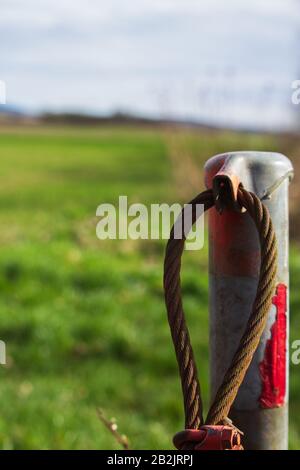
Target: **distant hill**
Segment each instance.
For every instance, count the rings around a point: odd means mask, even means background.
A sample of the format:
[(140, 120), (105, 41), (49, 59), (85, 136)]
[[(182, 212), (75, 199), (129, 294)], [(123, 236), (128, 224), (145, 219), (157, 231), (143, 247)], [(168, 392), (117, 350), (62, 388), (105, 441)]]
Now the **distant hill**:
[(22, 109), (15, 105), (8, 105), (0, 104), (0, 115), (15, 116), (25, 116), (26, 114)]
[(3, 125), (12, 125), (16, 124), (16, 125), (29, 123), (32, 122), (32, 118), (29, 114), (25, 113), (22, 109), (17, 106), (13, 105), (6, 105), (0, 104), (0, 124)]
[(153, 124), (157, 122), (157, 120), (150, 119), (119, 112), (106, 116), (93, 115), (80, 113), (53, 113), (47, 112), (42, 114), (38, 116), (40, 122), (47, 123), (60, 124), (83, 125), (112, 124), (130, 124), (134, 125), (141, 124)]
[[(194, 120), (189, 120), (153, 118), (140, 116), (124, 112), (117, 112), (110, 115), (98, 115), (76, 112), (54, 112), (30, 113), (15, 105), (0, 105), (0, 124), (5, 125), (9, 125), (20, 124), (29, 126), (43, 124), (48, 125), (91, 126), (98, 126), (105, 125), (112, 126), (116, 125), (137, 126), (150, 126), (159, 127), (176, 126), (188, 128), (200, 129), (208, 131), (225, 130), (231, 130), (254, 133), (261, 131), (255, 128), (237, 128), (220, 126), (210, 123), (205, 123)], [(268, 133), (272, 133), (270, 130)]]
[(64, 124), (69, 125), (109, 125), (150, 126), (177, 126), (191, 128), (200, 128), (208, 130), (217, 129), (216, 127), (196, 122), (172, 119), (150, 118), (127, 113), (121, 112), (117, 112), (107, 116), (103, 116), (77, 113), (51, 113), (47, 112), (38, 116), (39, 121), (46, 124), (56, 124), (60, 125)]

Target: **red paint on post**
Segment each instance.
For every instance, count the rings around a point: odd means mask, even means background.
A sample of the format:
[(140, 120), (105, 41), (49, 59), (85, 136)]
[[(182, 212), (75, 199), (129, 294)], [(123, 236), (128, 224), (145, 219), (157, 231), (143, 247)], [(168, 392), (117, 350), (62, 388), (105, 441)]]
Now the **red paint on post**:
[(214, 207), (209, 212), (210, 234), (211, 241), (210, 246), (210, 272), (218, 276), (250, 277), (254, 277), (258, 279), (260, 270), (260, 246), (256, 228), (249, 214), (230, 211), (225, 211), (220, 215)]
[(260, 363), (260, 371), (262, 379), (262, 393), (260, 397), (260, 405), (264, 408), (269, 408), (280, 407), (285, 403), (286, 387), (286, 353), (287, 323), (286, 315), (287, 307), (287, 287), (283, 284), (279, 284), (276, 290), (276, 294), (273, 298), (273, 303), (277, 308), (276, 319), (271, 329), (271, 337), (266, 344), (264, 360)]

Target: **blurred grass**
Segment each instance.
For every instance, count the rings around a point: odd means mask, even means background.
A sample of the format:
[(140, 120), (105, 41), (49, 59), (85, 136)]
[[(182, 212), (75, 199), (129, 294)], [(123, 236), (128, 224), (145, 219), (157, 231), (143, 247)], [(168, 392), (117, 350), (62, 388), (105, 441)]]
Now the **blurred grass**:
[[(97, 206), (104, 202), (117, 203), (119, 195), (128, 195), (129, 202), (184, 202), (202, 188), (201, 169), (205, 160), (214, 154), (234, 149), (285, 150), (290, 142), (279, 138), (247, 134), (140, 129), (50, 128), (1, 128), (0, 133), (1, 179), (0, 198), (0, 338), (7, 343), (8, 364), (0, 367), (0, 397), (2, 405), (0, 420), (0, 447), (5, 448), (71, 448), (116, 448), (116, 443), (97, 418), (96, 407), (102, 407), (107, 417), (116, 416), (121, 432), (126, 433), (133, 448), (171, 448), (171, 436), (182, 427), (181, 394), (175, 360), (168, 330), (161, 286), (164, 241), (98, 241), (95, 234)], [(185, 253), (183, 281), (185, 304), (199, 366), (205, 403), (208, 398), (208, 374), (207, 277), (202, 275), (207, 265), (207, 247), (199, 253)], [(297, 366), (291, 366), (291, 448), (300, 448), (300, 382)], [(296, 314), (299, 304), (300, 253), (295, 245), (291, 259), (291, 275), (292, 339), (297, 339), (300, 332), (300, 322)]]

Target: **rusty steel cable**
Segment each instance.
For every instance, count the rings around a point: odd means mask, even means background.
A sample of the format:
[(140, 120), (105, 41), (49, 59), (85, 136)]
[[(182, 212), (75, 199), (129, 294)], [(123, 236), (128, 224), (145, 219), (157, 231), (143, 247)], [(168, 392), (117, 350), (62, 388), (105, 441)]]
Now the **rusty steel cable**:
[[(213, 425), (226, 422), (231, 407), (258, 345), (265, 326), (275, 286), (275, 279), (277, 267), (277, 249), (275, 233), (268, 210), (255, 194), (247, 191), (240, 185), (237, 197), (238, 205), (246, 209), (256, 226), (259, 235), (261, 251), (261, 260), (260, 273), (256, 295), (253, 305), (252, 311), (236, 352), (211, 405), (206, 419), (205, 424)], [(165, 298), (170, 328), (178, 364), (184, 401), (185, 429), (197, 429), (204, 424), (200, 386), (194, 356), (182, 303), (180, 274), (181, 266), (181, 259), (184, 248), (185, 238), (175, 238), (173, 226), (166, 249), (164, 268), (164, 284)], [(212, 190), (206, 190), (200, 194), (189, 203), (192, 207), (192, 224), (196, 221), (196, 205), (203, 204), (205, 211), (214, 206), (215, 198)]]

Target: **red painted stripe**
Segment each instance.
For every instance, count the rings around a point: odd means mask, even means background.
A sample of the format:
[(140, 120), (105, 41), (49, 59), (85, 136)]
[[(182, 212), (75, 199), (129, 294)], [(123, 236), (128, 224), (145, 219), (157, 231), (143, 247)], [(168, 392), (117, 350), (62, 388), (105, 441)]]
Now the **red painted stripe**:
[(285, 403), (286, 387), (286, 353), (287, 323), (286, 315), (287, 307), (287, 287), (283, 284), (279, 284), (276, 290), (276, 294), (273, 298), (273, 303), (276, 307), (276, 318), (275, 322), (271, 328), (271, 338), (266, 342), (265, 354), (264, 358), (260, 365), (260, 371), (262, 379), (262, 392), (260, 398), (260, 405), (264, 408), (269, 408), (280, 407)]

